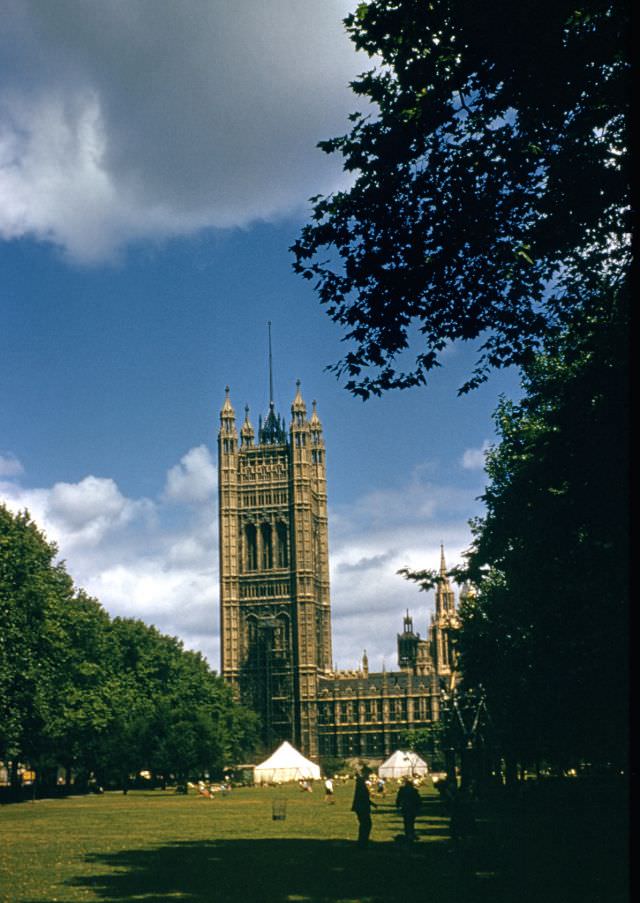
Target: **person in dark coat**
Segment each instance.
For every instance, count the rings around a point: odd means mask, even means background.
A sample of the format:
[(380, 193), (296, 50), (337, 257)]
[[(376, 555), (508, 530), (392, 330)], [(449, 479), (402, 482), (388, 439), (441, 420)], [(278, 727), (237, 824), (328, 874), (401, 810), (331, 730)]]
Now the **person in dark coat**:
[(418, 814), (421, 804), (421, 797), (411, 778), (406, 777), (398, 791), (395, 805), (401, 812), (403, 817), (405, 837), (407, 841), (412, 841), (416, 838), (415, 829), (415, 820)]
[(368, 842), (372, 826), (371, 811), (371, 807), (376, 805), (371, 799), (364, 775), (358, 775), (356, 779), (354, 796), (351, 809), (357, 816), (359, 825), (358, 844), (361, 847), (366, 847)]

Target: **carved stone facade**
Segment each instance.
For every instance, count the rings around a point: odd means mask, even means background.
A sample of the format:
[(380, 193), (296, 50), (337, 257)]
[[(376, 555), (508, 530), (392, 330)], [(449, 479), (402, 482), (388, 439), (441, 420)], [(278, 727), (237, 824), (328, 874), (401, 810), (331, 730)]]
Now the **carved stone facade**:
[(317, 755), (317, 699), (319, 678), (330, 672), (332, 661), (329, 580), (325, 453), (322, 428), (314, 406), (309, 419), (299, 386), (291, 408), (292, 420), (287, 434), (283, 420), (276, 414), (273, 401), (264, 423), (260, 420), (256, 445), (247, 409), (239, 440), (228, 391), (220, 416), (219, 455), (220, 590), (222, 675), (235, 687), (240, 698), (260, 714), (267, 745), (287, 738), (308, 754)]
[(218, 440), (219, 487), (221, 672), (234, 688), (238, 697), (260, 714), (265, 745), (273, 746), (286, 738), (308, 756), (382, 756), (396, 749), (403, 730), (423, 728), (439, 719), (442, 687), (456, 678), (449, 635), (457, 626), (454, 595), (447, 579), (443, 553), (434, 615), (425, 641), (415, 634), (410, 616), (405, 616), (403, 633), (398, 636), (399, 672), (369, 673), (366, 652), (359, 670), (334, 672), (332, 666), (325, 444), (315, 402), (309, 418), (298, 382), (288, 430), (271, 401), (267, 417), (259, 422), (257, 443), (247, 407), (239, 436), (228, 388), (221, 412)]

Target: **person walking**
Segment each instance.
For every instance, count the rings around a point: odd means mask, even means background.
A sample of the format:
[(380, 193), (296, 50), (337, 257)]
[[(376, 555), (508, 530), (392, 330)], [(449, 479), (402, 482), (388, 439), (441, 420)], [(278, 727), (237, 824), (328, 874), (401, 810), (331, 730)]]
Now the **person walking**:
[(421, 798), (419, 793), (410, 777), (405, 777), (396, 797), (396, 806), (402, 813), (404, 824), (405, 839), (410, 842), (416, 839), (415, 826), (415, 821), (421, 805)]
[(329, 803), (333, 803), (335, 801), (333, 800), (334, 788), (333, 781), (330, 776), (327, 776), (324, 783), (325, 791), (325, 802)]
[(351, 809), (357, 816), (359, 828), (358, 837), (358, 845), (362, 848), (367, 846), (372, 826), (371, 811), (372, 806), (376, 807), (376, 804), (371, 800), (364, 773), (356, 777), (354, 796)]

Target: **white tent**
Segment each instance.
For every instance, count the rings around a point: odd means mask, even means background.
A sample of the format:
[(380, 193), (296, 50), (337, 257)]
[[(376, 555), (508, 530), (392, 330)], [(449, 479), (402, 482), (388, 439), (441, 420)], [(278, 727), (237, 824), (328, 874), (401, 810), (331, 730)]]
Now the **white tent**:
[(289, 743), (285, 741), (268, 759), (255, 767), (254, 772), (254, 782), (258, 784), (287, 782), (297, 780), (319, 780), (321, 776), (320, 767), (306, 758)]
[(428, 772), (428, 766), (421, 757), (414, 752), (405, 752), (397, 749), (378, 769), (378, 775), (385, 779), (389, 778), (416, 777), (424, 775)]

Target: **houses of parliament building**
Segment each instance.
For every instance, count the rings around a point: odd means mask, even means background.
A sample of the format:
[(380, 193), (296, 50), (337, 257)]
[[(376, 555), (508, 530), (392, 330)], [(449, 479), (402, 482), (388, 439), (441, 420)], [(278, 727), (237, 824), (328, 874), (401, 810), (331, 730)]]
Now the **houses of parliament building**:
[(425, 640), (416, 633), (408, 611), (398, 638), (398, 671), (370, 672), (366, 652), (356, 670), (337, 671), (333, 668), (329, 566), (325, 443), (315, 401), (309, 416), (298, 382), (288, 427), (271, 400), (265, 419), (259, 418), (257, 437), (247, 409), (239, 430), (228, 387), (221, 411), (218, 440), (221, 670), (240, 700), (260, 715), (264, 744), (270, 748), (287, 739), (308, 757), (382, 757), (399, 747), (402, 732), (426, 727), (440, 719), (442, 694), (456, 678), (450, 638), (458, 623), (454, 594), (448, 581), (443, 550), (434, 611)]

